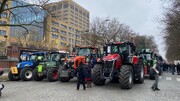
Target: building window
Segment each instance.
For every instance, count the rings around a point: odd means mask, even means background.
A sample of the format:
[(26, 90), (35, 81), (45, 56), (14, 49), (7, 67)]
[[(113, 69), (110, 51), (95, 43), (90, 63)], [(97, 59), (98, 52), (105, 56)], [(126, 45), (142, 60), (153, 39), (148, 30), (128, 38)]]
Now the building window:
[(64, 21), (69, 20), (67, 18), (63, 18)]
[(74, 14), (74, 11), (71, 11), (72, 14)]
[(76, 7), (75, 6), (75, 11), (78, 12), (78, 8)]
[(64, 16), (68, 16), (68, 14), (64, 14)]
[(74, 5), (71, 4), (70, 7), (73, 11), (74, 9)]
[(54, 34), (52, 34), (52, 38), (53, 38), (57, 39), (58, 37), (58, 35)]
[(58, 29), (52, 27), (51, 32), (58, 32)]
[(7, 18), (7, 12), (3, 12), (1, 15), (1, 17), (6, 18)]
[(67, 29), (67, 26), (62, 24), (61, 23), (61, 28)]
[(52, 10), (52, 12), (56, 10), (56, 5), (52, 6), (51, 12)]
[(66, 2), (64, 2), (63, 7), (64, 9), (68, 8), (68, 3)]
[(0, 36), (2, 36), (6, 35), (6, 31), (4, 30), (0, 30)]
[(66, 37), (61, 36), (61, 40), (66, 41), (67, 40)]
[(69, 11), (67, 10), (62, 11), (65, 13)]
[(0, 19), (0, 24), (7, 24), (7, 22), (5, 21), (1, 21)]
[(59, 23), (54, 21), (52, 21), (52, 25), (55, 26), (59, 26)]
[(61, 42), (61, 46), (66, 46), (66, 43)]
[(62, 3), (59, 3), (58, 5), (58, 9), (61, 10), (62, 8)]
[(82, 10), (79, 10), (79, 14), (83, 15), (82, 14)]
[(70, 32), (71, 31), (74, 31), (74, 28), (69, 27)]
[(68, 33), (65, 31), (61, 30), (61, 34), (66, 35)]
[(86, 17), (86, 13), (84, 12), (83, 11), (83, 16)]

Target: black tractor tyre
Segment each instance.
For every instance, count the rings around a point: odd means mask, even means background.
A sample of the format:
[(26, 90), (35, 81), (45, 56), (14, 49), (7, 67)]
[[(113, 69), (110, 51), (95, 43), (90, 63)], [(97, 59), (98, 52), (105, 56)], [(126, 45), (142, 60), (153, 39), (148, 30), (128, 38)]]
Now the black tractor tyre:
[(152, 67), (150, 67), (149, 75), (149, 79), (154, 80), (155, 80), (155, 73)]
[(42, 81), (43, 80), (43, 76), (39, 76), (38, 74), (38, 70), (36, 69), (34, 69), (33, 72), (33, 79), (36, 81)]
[(92, 79), (93, 77), (93, 83), (98, 86), (101, 86), (105, 84), (106, 79), (102, 79), (101, 77), (102, 71), (102, 65), (98, 64), (96, 64), (93, 69), (93, 74)]
[(20, 79), (20, 75), (18, 74), (12, 74), (11, 70), (8, 74), (8, 79), (11, 81), (19, 81)]
[(58, 80), (59, 77), (58, 68), (52, 67), (51, 69), (50, 67), (47, 71), (47, 78), (50, 82), (54, 82)]
[(21, 80), (26, 81), (31, 81), (33, 78), (33, 69), (29, 67), (26, 67), (22, 69), (20, 73), (20, 76)]
[(119, 77), (119, 82), (122, 89), (131, 89), (133, 84), (133, 71), (132, 66), (128, 65), (123, 65), (120, 70)]
[(59, 81), (63, 82), (67, 82), (71, 80), (70, 79), (69, 77), (61, 77), (60, 76)]
[(143, 65), (138, 65), (137, 69), (136, 67), (134, 68), (139, 70), (137, 70), (135, 76), (136, 74), (136, 78), (134, 78), (134, 82), (137, 83), (143, 83), (144, 81), (144, 69)]

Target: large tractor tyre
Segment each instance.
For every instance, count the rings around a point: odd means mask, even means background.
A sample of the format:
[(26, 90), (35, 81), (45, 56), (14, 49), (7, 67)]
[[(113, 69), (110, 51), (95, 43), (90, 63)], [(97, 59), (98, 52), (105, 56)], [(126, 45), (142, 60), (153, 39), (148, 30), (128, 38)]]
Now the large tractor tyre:
[(19, 74), (12, 74), (11, 70), (8, 74), (8, 79), (11, 81), (19, 81), (20, 79), (20, 78)]
[(134, 68), (139, 70), (137, 70), (135, 76), (136, 74), (136, 78), (134, 78), (134, 82), (137, 83), (143, 83), (144, 81), (144, 69), (143, 65), (138, 65), (137, 69), (136, 67)]
[(20, 73), (20, 76), (21, 80), (25, 81), (29, 81), (33, 79), (33, 69), (29, 67), (26, 67), (22, 69)]
[(152, 67), (150, 67), (149, 75), (149, 79), (154, 80), (155, 80), (155, 73)]
[(63, 82), (67, 82), (71, 80), (70, 79), (69, 77), (61, 77), (60, 76), (59, 81)]
[(34, 69), (33, 72), (33, 79), (36, 81), (42, 81), (43, 80), (43, 76), (39, 76), (38, 74), (38, 70), (36, 69)]
[(47, 79), (51, 82), (57, 81), (59, 77), (58, 68), (49, 68), (47, 71)]
[(119, 82), (122, 89), (131, 89), (133, 84), (133, 71), (132, 66), (128, 65), (123, 65), (120, 70), (119, 78)]
[(102, 72), (102, 65), (97, 64), (97, 65), (94, 66), (93, 71), (93, 77), (92, 75), (93, 79), (93, 83), (98, 86), (101, 86), (105, 84), (106, 79), (103, 79), (101, 78), (102, 74), (101, 76)]
[(119, 83), (119, 77), (113, 77), (111, 81), (109, 82), (114, 83)]

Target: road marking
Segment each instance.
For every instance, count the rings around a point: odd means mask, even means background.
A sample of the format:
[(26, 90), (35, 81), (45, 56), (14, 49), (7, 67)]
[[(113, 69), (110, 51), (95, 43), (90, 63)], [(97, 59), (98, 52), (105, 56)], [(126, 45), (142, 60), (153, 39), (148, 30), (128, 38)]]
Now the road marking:
[(176, 79), (179, 83), (180, 79), (180, 78), (176, 78)]
[(172, 78), (170, 77), (166, 77), (166, 80), (172, 80)]

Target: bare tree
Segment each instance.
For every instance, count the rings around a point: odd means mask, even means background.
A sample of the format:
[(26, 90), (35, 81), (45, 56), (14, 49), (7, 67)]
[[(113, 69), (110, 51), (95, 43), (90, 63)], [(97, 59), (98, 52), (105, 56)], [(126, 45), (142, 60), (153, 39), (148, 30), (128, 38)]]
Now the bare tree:
[(180, 48), (180, 45), (177, 43), (180, 43), (179, 37), (180, 39), (180, 33), (179, 35), (180, 31), (180, 1), (178, 0), (171, 0), (168, 2), (172, 5), (170, 7), (166, 9), (165, 16), (166, 17), (162, 20), (165, 25), (165, 30), (164, 28), (165, 33), (164, 33), (166, 45), (167, 53), (166, 51), (166, 56), (169, 62), (170, 61), (176, 60), (178, 59), (179, 61), (180, 57), (180, 51), (179, 53)]

